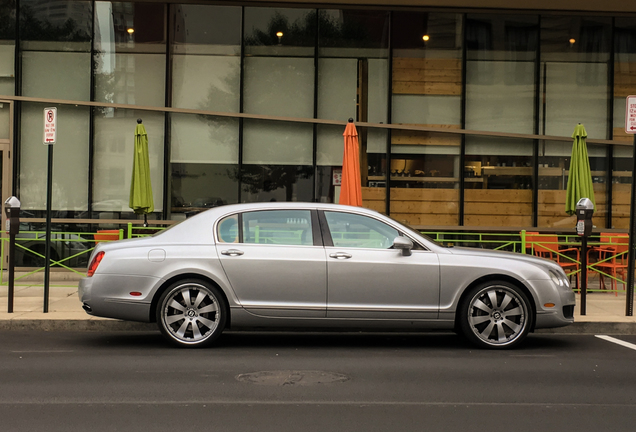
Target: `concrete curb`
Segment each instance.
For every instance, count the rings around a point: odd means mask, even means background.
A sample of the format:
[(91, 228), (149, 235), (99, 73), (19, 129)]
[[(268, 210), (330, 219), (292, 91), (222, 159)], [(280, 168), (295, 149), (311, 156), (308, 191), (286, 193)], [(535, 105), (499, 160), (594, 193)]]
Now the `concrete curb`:
[(536, 334), (604, 334), (627, 335), (636, 335), (636, 322), (576, 322), (570, 326), (550, 329), (544, 329), (536, 330)]
[[(83, 320), (73, 319), (69, 320), (57, 319), (14, 319), (10, 320), (0, 320), (0, 331), (101, 331), (105, 332), (126, 331), (148, 332), (148, 331), (158, 331), (156, 323), (144, 323), (105, 319), (101, 320)], [(535, 330), (537, 334), (604, 334), (627, 335), (636, 335), (636, 322), (577, 322), (569, 326), (560, 328)], [(301, 332), (305, 331), (330, 333), (334, 332), (351, 333), (360, 332), (359, 329), (332, 329), (321, 331), (314, 329), (271, 329), (263, 330), (245, 329), (245, 331), (287, 332)], [(369, 330), (364, 333), (387, 333), (384, 331), (377, 331)]]

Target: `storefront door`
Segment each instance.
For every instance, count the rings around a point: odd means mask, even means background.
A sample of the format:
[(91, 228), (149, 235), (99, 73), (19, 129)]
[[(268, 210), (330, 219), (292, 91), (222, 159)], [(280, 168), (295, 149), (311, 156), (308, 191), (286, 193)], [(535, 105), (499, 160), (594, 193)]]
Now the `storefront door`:
[[(13, 121), (13, 103), (0, 100), (0, 186), (2, 205), (11, 194), (12, 170), (12, 157)], [(5, 226), (6, 220), (3, 208), (2, 213), (2, 228), (1, 230), (3, 239), (8, 236), (5, 232)], [(6, 268), (8, 247), (4, 244), (3, 252), (4, 268)]]

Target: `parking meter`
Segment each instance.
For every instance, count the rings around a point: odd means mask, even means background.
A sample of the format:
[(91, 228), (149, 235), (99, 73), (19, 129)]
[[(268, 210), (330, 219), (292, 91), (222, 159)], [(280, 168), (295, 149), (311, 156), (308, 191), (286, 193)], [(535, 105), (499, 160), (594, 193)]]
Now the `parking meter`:
[(20, 212), (21, 204), (18, 198), (11, 196), (6, 200), (4, 204), (4, 208), (6, 219), (6, 232), (12, 235), (16, 235), (19, 233), (20, 223)]
[(576, 229), (577, 235), (581, 237), (581, 250), (580, 254), (581, 260), (581, 268), (583, 272), (581, 279), (581, 286), (580, 313), (582, 316), (586, 315), (587, 274), (588, 269), (587, 262), (587, 239), (592, 232), (593, 225), (592, 222), (592, 218), (594, 210), (594, 206), (592, 202), (589, 198), (581, 198), (577, 203), (575, 211), (577, 219)]
[(577, 220), (576, 229), (577, 235), (585, 237), (589, 237), (592, 231), (593, 226), (592, 222), (592, 218), (594, 210), (594, 206), (592, 202), (589, 198), (581, 198), (577, 203), (576, 208), (576, 212)]

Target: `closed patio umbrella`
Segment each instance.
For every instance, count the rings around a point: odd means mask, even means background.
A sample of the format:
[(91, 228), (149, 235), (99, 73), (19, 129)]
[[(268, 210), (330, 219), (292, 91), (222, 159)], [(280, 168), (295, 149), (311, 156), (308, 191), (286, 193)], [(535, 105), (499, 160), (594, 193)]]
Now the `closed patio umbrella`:
[(350, 119), (343, 134), (344, 138), (344, 150), (341, 189), (339, 200), (339, 204), (355, 206), (362, 206), (361, 189), (361, 183), (358, 136), (357, 131), (352, 119)]
[(586, 142), (587, 134), (583, 125), (579, 123), (576, 127), (572, 136), (573, 140), (573, 145), (569, 173), (567, 187), (565, 212), (570, 215), (574, 215), (577, 202), (582, 198), (589, 198), (596, 207), (594, 195), (593, 185)]
[(146, 131), (141, 119), (138, 119), (134, 137), (134, 150), (132, 176), (129, 203), (130, 208), (137, 214), (144, 214), (144, 226), (147, 226), (147, 214), (154, 211), (154, 205), (150, 175), (149, 160), (148, 139)]

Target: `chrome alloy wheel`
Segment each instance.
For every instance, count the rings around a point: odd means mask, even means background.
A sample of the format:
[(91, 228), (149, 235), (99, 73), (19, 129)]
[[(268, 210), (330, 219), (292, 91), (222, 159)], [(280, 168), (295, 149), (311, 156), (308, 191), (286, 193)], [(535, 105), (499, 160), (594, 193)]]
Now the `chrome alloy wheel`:
[(473, 333), (481, 343), (493, 347), (502, 347), (510, 345), (527, 334), (528, 320), (528, 305), (524, 296), (509, 287), (502, 285), (489, 285), (479, 291), (473, 296), (468, 305), (468, 323)]
[(185, 282), (177, 285), (168, 290), (161, 300), (159, 312), (160, 328), (164, 334), (180, 345), (204, 345), (208, 340), (222, 331), (224, 322), (223, 311), (218, 295), (210, 288), (200, 283), (194, 282)]

